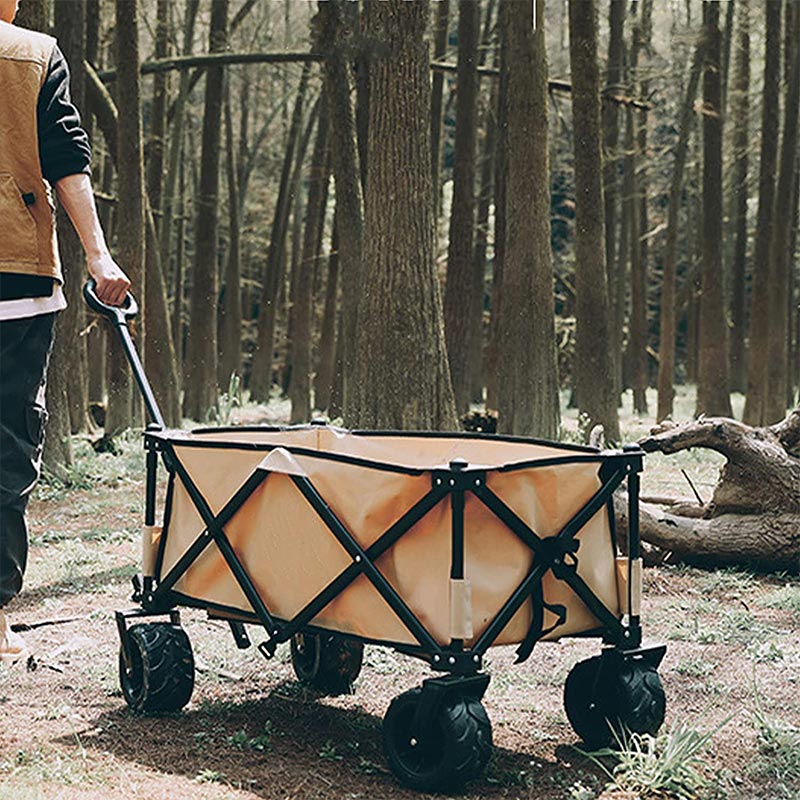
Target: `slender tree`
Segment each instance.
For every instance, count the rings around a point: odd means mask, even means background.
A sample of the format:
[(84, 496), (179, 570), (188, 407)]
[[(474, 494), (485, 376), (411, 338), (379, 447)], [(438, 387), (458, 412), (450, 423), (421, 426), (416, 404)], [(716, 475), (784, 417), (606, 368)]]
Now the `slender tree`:
[(704, 110), (703, 123), (703, 250), (702, 254), (700, 310), (698, 338), (697, 414), (732, 416), (729, 392), (727, 332), (723, 284), (722, 255), (722, 110), (720, 58), (721, 54), (721, 39), (719, 25), (719, 3), (715, 0), (705, 0), (703, 7), (707, 42), (703, 79)]
[(473, 253), (475, 206), (474, 198), (478, 84), (478, 49), (480, 22), (478, 0), (459, 0), (458, 90), (456, 98), (456, 123), (453, 174), (453, 196), (450, 223), (447, 270), (444, 301), (446, 343), (457, 411), (463, 415), (469, 408), (473, 359), (479, 358), (481, 354), (471, 351), (475, 340), (474, 329), (480, 326), (482, 296), (476, 297), (473, 275), (474, 268)]
[[(189, 327), (187, 331), (187, 347), (184, 377), (184, 415), (195, 420), (203, 420), (215, 403), (217, 395), (217, 320), (218, 274), (217, 264), (219, 163), (224, 72), (223, 67), (212, 67), (207, 71), (202, 141), (201, 168), (197, 213)], [(227, 46), (228, 0), (211, 0), (210, 52), (223, 52)]]
[(745, 423), (756, 426), (766, 424), (766, 396), (768, 391), (766, 367), (769, 355), (769, 262), (776, 177), (780, 104), (779, 100), (781, 39), (781, 14), (782, 0), (773, 0), (766, 4), (766, 28), (759, 175), (759, 193), (753, 264), (753, 282), (748, 353), (747, 392), (743, 419)]
[[(370, 268), (363, 276), (357, 335), (356, 379), (345, 399), (345, 423), (362, 427), (406, 429), (455, 429), (455, 408), (445, 349), (442, 305), (434, 263), (435, 214), (431, 181), (429, 56), (425, 36), (429, 7), (428, 2), (389, 1), (368, 6), (367, 29), (376, 46), (369, 65), (370, 103), (364, 257)], [(391, 197), (392, 214), (386, 213), (386, 198)]]
[(746, 367), (745, 352), (746, 330), (746, 264), (748, 233), (747, 225), (748, 171), (750, 138), (749, 134), (750, 50), (750, 13), (749, 0), (739, 0), (737, 7), (738, 26), (734, 37), (735, 45), (733, 49), (734, 64), (733, 85), (730, 93), (731, 117), (733, 127), (732, 142), (734, 163), (731, 192), (731, 209), (730, 214), (735, 239), (731, 270), (730, 350), (731, 384), (732, 391), (743, 392), (746, 387)]
[(610, 351), (611, 342), (604, 240), (605, 228), (602, 188), (602, 163), (596, 17), (594, 0), (569, 0), (570, 61), (572, 76), (572, 97), (576, 202), (576, 375), (578, 402), (581, 412), (587, 414), (592, 425), (602, 424), (608, 441), (619, 441), (620, 435), (613, 367)]
[(770, 274), (768, 300), (769, 317), (768, 358), (766, 367), (768, 391), (765, 400), (765, 424), (772, 424), (781, 421), (786, 413), (789, 390), (789, 367), (788, 358), (791, 333), (789, 309), (787, 294), (791, 297), (790, 267), (792, 255), (789, 249), (791, 238), (791, 225), (794, 215), (792, 205), (798, 148), (798, 130), (800, 103), (800, 3), (789, 4), (786, 20), (786, 46), (784, 55), (787, 75), (782, 136), (770, 257)]
[[(442, 145), (441, 141), (442, 127), (443, 96), (445, 75), (443, 71), (435, 70), (432, 77), (431, 120), (432, 183), (433, 187), (437, 219), (439, 213), (440, 191), (440, 172), (442, 153)], [(434, 60), (444, 60), (447, 51), (449, 24), (449, 0), (440, 0), (435, 5), (436, 13), (434, 26), (434, 39), (433, 54)]]
[[(678, 126), (678, 139), (675, 150), (669, 194), (666, 237), (659, 318), (660, 324), (657, 419), (661, 421), (673, 415), (676, 332), (676, 297), (678, 229), (682, 196), (684, 185), (683, 178), (689, 147), (690, 137), (695, 118), (694, 106), (705, 56), (705, 32), (701, 31), (696, 44), (685, 92), (681, 105)], [(687, 279), (687, 286), (691, 286), (691, 274)]]

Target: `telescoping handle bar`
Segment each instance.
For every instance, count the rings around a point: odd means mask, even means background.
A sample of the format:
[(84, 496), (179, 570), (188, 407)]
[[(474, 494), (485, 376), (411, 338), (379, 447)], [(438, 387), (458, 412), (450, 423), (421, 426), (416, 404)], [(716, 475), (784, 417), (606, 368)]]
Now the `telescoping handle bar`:
[(138, 306), (132, 294), (128, 292), (124, 304), (118, 307), (107, 305), (100, 300), (96, 293), (96, 282), (90, 278), (83, 287), (84, 298), (90, 309), (108, 318), (118, 333), (123, 347), (142, 395), (149, 414), (154, 423), (162, 429), (166, 427), (164, 421), (130, 334), (127, 323), (138, 314)]

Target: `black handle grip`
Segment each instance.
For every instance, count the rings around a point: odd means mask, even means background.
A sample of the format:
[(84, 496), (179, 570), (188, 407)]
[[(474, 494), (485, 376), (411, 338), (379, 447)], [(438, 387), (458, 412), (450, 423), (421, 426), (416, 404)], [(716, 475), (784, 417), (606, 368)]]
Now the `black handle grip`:
[(90, 277), (84, 285), (83, 292), (84, 298), (88, 306), (94, 311), (109, 318), (115, 325), (125, 325), (128, 320), (136, 317), (139, 309), (135, 299), (130, 292), (127, 293), (124, 304), (120, 306), (111, 306), (102, 302), (97, 295), (96, 290), (96, 283), (94, 279)]

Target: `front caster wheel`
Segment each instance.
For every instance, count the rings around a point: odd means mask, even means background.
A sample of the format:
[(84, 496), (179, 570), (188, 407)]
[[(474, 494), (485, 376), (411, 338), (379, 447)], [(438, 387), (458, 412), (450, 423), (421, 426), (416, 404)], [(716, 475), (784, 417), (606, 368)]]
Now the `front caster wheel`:
[(170, 623), (146, 623), (132, 626), (128, 631), (130, 663), (126, 663), (124, 652), (120, 649), (119, 664), (120, 685), (127, 704), (134, 712), (143, 714), (178, 711), (188, 703), (194, 687), (194, 664), (191, 646), (186, 632), (181, 628)]
[(332, 696), (353, 693), (353, 684), (360, 673), (363, 661), (363, 644), (334, 634), (299, 633), (291, 639), (291, 658), (293, 668), (298, 679), (302, 682), (310, 685), (319, 691)]
[(614, 744), (615, 738), (620, 738), (624, 731), (655, 734), (663, 723), (665, 712), (665, 694), (655, 667), (643, 661), (623, 661), (597, 656), (575, 665), (567, 677), (564, 689), (564, 703), (567, 716), (576, 733), (590, 749), (597, 749)]
[(384, 750), (391, 769), (402, 784), (419, 791), (453, 790), (480, 776), (488, 763), (492, 749), (491, 725), (482, 703), (475, 698), (456, 695), (446, 698), (424, 731), (418, 731), (414, 720), (423, 695), (423, 689), (415, 688), (400, 695), (392, 701), (385, 715), (382, 728)]

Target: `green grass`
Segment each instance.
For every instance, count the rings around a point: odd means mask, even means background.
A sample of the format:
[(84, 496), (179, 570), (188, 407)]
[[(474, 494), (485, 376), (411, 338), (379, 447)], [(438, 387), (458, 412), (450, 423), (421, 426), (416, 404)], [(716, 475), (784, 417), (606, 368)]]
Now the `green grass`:
[(758, 604), (763, 607), (790, 611), (795, 616), (800, 616), (800, 582), (793, 581), (759, 599)]

